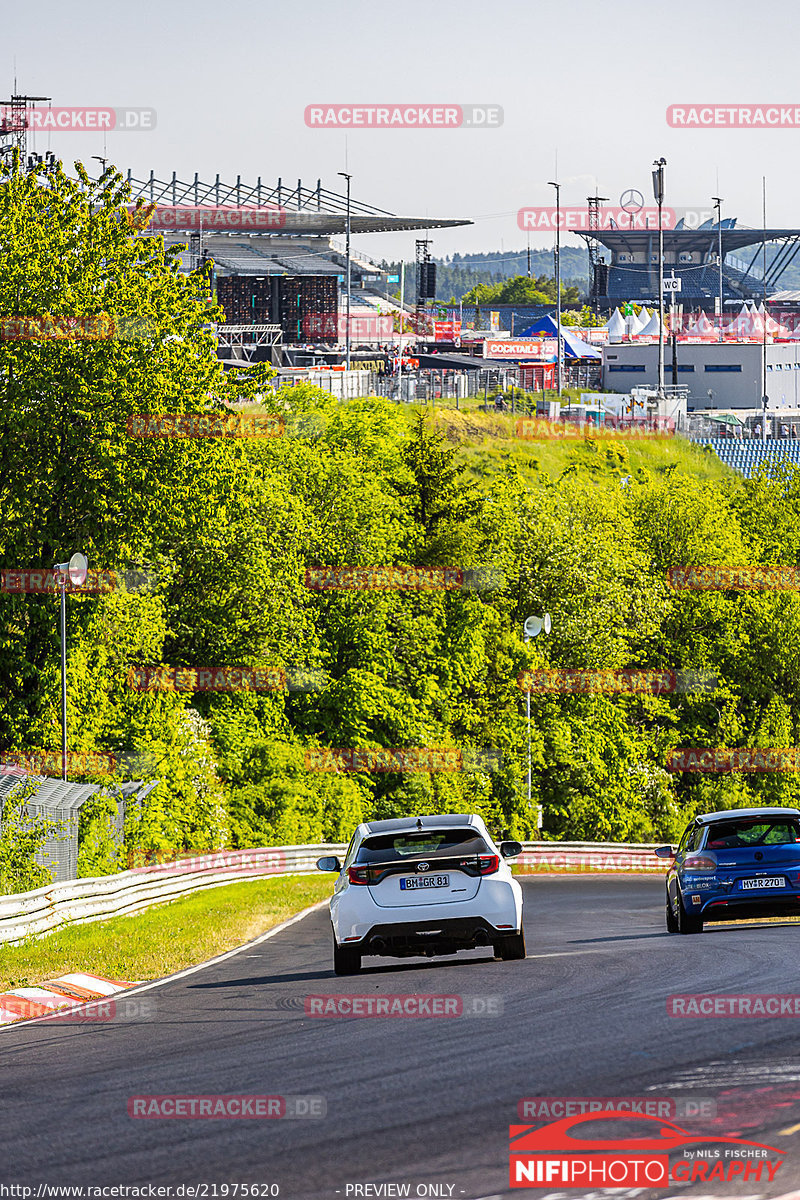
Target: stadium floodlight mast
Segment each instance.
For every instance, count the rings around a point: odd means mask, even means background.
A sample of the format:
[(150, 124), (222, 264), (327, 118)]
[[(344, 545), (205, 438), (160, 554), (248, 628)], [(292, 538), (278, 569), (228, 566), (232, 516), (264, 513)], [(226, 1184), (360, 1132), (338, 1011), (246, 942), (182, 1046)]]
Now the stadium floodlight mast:
[(351, 174), (344, 172), (338, 172), (338, 175), (346, 179), (346, 322), (346, 338), (345, 345), (346, 369), (349, 373), (351, 365), (351, 254), (350, 250), (351, 230)]
[(659, 261), (658, 265), (659, 291), (659, 331), (658, 354), (658, 398), (664, 400), (664, 331), (663, 327), (664, 315), (664, 256), (662, 210), (664, 195), (664, 169), (667, 160), (662, 156), (659, 160), (655, 160), (653, 164), (654, 168), (652, 175), (654, 196), (658, 209)]
[(61, 661), (61, 686), (62, 780), (66, 781), (67, 775), (67, 687), (66, 664), (66, 605), (65, 596), (67, 579), (76, 586), (81, 586), (86, 581), (88, 566), (87, 559), (81, 552), (75, 552), (67, 563), (55, 564), (54, 569), (60, 589), (60, 639)]
[(562, 344), (561, 321), (560, 253), (560, 183), (548, 180), (548, 186), (554, 186), (556, 193), (556, 220), (555, 243), (555, 280), (557, 297), (556, 298), (557, 306), (556, 310), (557, 330), (557, 391), (560, 402), (562, 394)]
[[(541, 617), (534, 615), (527, 617), (523, 625), (524, 640), (526, 644), (530, 639), (538, 636), (543, 631), (548, 635), (551, 630), (551, 618), (548, 612)], [(531, 723), (530, 700), (531, 693), (529, 685), (526, 694), (527, 729), (527, 790), (528, 812), (530, 812), (532, 803), (532, 776), (531, 753)], [(542, 805), (537, 805), (537, 829), (541, 829), (543, 821)]]
[(717, 212), (718, 242), (718, 279), (719, 301), (719, 311), (718, 316), (719, 322), (718, 341), (723, 342), (723, 268), (722, 245), (721, 208), (722, 200), (717, 197), (711, 197)]

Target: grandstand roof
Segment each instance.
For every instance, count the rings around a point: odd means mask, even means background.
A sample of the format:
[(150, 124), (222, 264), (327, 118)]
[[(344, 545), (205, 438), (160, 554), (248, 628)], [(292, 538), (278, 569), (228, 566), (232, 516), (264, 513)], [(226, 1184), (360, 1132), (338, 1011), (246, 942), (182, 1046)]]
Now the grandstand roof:
[[(296, 186), (284, 184), (279, 178), (276, 185), (263, 184), (260, 176), (254, 185), (243, 183), (239, 175), (235, 185), (223, 183), (218, 174), (213, 183), (203, 182), (196, 173), (192, 182), (179, 181), (175, 172), (166, 180), (156, 178), (153, 171), (147, 179), (136, 179), (129, 170), (127, 178), (134, 202), (140, 199), (161, 206), (171, 206), (183, 209), (217, 209), (229, 207), (280, 209), (284, 215), (279, 229), (282, 234), (340, 235), (346, 233), (348, 202), (346, 194), (322, 188), (320, 179), (313, 190), (304, 186), (299, 179)], [(399, 216), (351, 197), (349, 204), (351, 233), (356, 234), (441, 228), (468, 225), (472, 221), (464, 218), (407, 217)], [(265, 230), (261, 235), (254, 232), (252, 236), (273, 236), (276, 230)]]
[[(658, 237), (658, 230), (654, 228), (646, 229), (600, 229), (579, 233), (582, 237), (598, 241), (612, 251), (626, 250), (632, 253), (647, 253), (652, 247), (654, 239)], [(800, 238), (800, 229), (769, 229), (765, 231), (740, 227), (726, 229), (723, 224), (722, 235), (722, 247), (723, 255), (763, 241), (774, 241)], [(716, 249), (719, 237), (718, 228), (714, 226), (697, 229), (663, 229), (664, 247), (686, 251), (705, 252), (710, 248)]]

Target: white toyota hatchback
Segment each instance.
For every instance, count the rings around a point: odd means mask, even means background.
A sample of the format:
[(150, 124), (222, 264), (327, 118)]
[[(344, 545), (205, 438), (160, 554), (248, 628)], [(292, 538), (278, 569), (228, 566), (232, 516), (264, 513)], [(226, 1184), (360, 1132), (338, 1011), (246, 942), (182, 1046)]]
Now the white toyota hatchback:
[(497, 959), (524, 959), (526, 954), (522, 917), (522, 890), (505, 860), (522, 852), (520, 842), (506, 841), (496, 846), (480, 817), (473, 815), (438, 815), (375, 821), (357, 826), (343, 864), (334, 856), (318, 859), (319, 870), (339, 872), (330, 906), (333, 935), (334, 972), (339, 976), (358, 973), (363, 955), (396, 957), (448, 955), (460, 950), (492, 945)]

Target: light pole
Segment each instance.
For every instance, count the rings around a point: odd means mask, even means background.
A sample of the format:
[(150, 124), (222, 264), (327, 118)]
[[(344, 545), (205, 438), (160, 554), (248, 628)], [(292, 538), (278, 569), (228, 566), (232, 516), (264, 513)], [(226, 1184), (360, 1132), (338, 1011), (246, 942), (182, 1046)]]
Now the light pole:
[(65, 594), (67, 578), (77, 586), (81, 586), (85, 581), (87, 574), (87, 561), (83, 553), (77, 552), (70, 557), (69, 563), (55, 564), (54, 570), (57, 574), (60, 591), (60, 641), (61, 663), (61, 715), (62, 751), (61, 755), (62, 771), (62, 780), (66, 781), (67, 775), (67, 688), (66, 665), (66, 607)]
[(766, 302), (767, 298), (766, 228), (766, 179), (762, 176), (762, 267), (763, 301), (762, 360), (761, 378), (762, 382), (762, 405), (763, 409), (762, 430), (762, 446), (767, 442), (767, 409), (769, 401), (767, 386), (767, 321), (768, 315)]
[(351, 259), (350, 250), (351, 228), (351, 208), (350, 204), (351, 174), (344, 172), (337, 173), (346, 179), (346, 304), (346, 370), (350, 371), (351, 361), (351, 333), (350, 322), (351, 300)]
[(654, 162), (655, 169), (652, 173), (654, 195), (658, 208), (658, 224), (659, 246), (658, 254), (659, 302), (659, 332), (658, 355), (658, 399), (664, 399), (664, 332), (663, 328), (664, 314), (664, 279), (663, 270), (664, 266), (662, 209), (664, 196), (664, 168), (667, 161), (662, 157)]
[(711, 197), (717, 210), (718, 238), (718, 266), (719, 272), (718, 279), (719, 301), (719, 326), (718, 341), (722, 342), (723, 338), (722, 327), (723, 323), (722, 319), (723, 315), (723, 269), (722, 246), (721, 209), (722, 200), (717, 197)]
[[(524, 640), (526, 645), (530, 639), (538, 636), (543, 631), (549, 635), (551, 628), (551, 619), (549, 613), (545, 613), (542, 618), (534, 615), (527, 617), (523, 625)], [(530, 813), (532, 802), (531, 730), (530, 697), (531, 696), (530, 685), (526, 692), (527, 736), (527, 791), (528, 813)], [(537, 829), (542, 829), (542, 808), (540, 804), (537, 808)]]
[(554, 186), (556, 194), (556, 221), (555, 244), (555, 274), (557, 314), (557, 389), (559, 402), (562, 394), (562, 344), (561, 321), (560, 253), (560, 183), (549, 181), (547, 186)]
[(404, 295), (404, 278), (405, 274), (404, 267), (404, 260), (400, 265), (400, 292), (399, 337), (398, 370), (398, 403), (402, 403), (402, 364), (403, 342)]

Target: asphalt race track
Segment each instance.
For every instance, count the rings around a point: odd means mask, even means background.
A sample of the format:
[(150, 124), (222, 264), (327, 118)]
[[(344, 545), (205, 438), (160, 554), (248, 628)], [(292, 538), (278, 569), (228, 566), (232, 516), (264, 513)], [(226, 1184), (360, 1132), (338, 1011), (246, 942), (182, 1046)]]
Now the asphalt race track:
[[(448, 959), (368, 960), (360, 977), (338, 979), (332, 974), (328, 912), (321, 908), (275, 936), (213, 965), (145, 992), (155, 1010), (151, 1020), (25, 1024), (0, 1032), (0, 1184), (37, 1185), (174, 1185), (226, 1184), (277, 1184), (285, 1200), (403, 1194), (393, 1189), (354, 1189), (354, 1184), (409, 1184), (409, 1194), (476, 1198), (526, 1194), (508, 1186), (508, 1125), (523, 1122), (516, 1105), (522, 1097), (712, 1097), (719, 1105), (717, 1118), (690, 1127), (771, 1143), (787, 1152), (774, 1183), (672, 1186), (665, 1195), (784, 1195), (800, 1187), (800, 1018), (677, 1019), (666, 1014), (670, 993), (800, 993), (800, 926), (791, 923), (710, 927), (699, 937), (665, 933), (661, 877), (585, 876), (524, 880), (528, 960), (496, 963), (487, 949)], [(126, 1108), (131, 1096), (178, 1094), (324, 1097), (326, 1116), (303, 1119), (131, 1119)], [(441, 1018), (312, 1017), (305, 1014), (306, 997), (326, 994), (380, 996), (410, 993), (489, 998), (496, 1015)], [(556, 1194), (542, 1187), (536, 1197)]]

